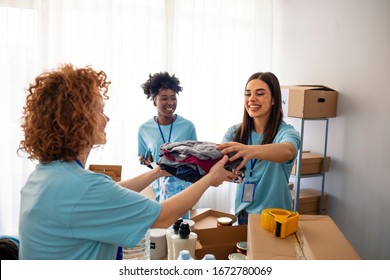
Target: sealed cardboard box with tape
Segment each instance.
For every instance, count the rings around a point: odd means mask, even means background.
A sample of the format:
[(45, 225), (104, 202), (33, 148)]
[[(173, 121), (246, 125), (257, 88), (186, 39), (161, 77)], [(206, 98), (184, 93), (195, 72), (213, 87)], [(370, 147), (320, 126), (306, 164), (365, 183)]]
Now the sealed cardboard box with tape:
[(283, 112), (285, 117), (312, 118), (316, 118), (335, 117), (337, 109), (337, 100), (338, 92), (328, 87), (321, 85), (297, 85), (293, 86), (281, 86), (282, 96), (282, 104)]
[(248, 241), (247, 255), (248, 259), (257, 260), (345, 260), (356, 260), (361, 259), (360, 257), (330, 217), (325, 215), (305, 215), (299, 216), (299, 224), (297, 232), (289, 235), (285, 238), (278, 238), (271, 232), (265, 229), (260, 225), (261, 219), (261, 214), (249, 214), (248, 225)]

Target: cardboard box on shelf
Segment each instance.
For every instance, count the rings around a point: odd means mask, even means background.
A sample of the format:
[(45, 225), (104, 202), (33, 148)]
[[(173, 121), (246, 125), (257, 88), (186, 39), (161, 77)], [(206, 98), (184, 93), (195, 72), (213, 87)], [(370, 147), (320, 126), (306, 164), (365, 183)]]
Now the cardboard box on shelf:
[(321, 215), (303, 215), (299, 217), (299, 226), (297, 232), (282, 239), (275, 236), (269, 231), (261, 227), (260, 223), (261, 219), (261, 214), (250, 214), (248, 222), (248, 241), (247, 258), (253, 260), (286, 260), (290, 259), (295, 260), (299, 259), (304, 260), (356, 260), (361, 259), (352, 246), (329, 216)]
[[(320, 206), (321, 192), (317, 190), (309, 188), (302, 188), (301, 190), (300, 188), (299, 199), (298, 207), (297, 211), (301, 214), (309, 214), (311, 215), (315, 214), (319, 214)], [(322, 205), (322, 214), (326, 215), (327, 204), (328, 194), (324, 192), (323, 200)], [(291, 190), (292, 199), (294, 204), (295, 196), (295, 190)]]
[[(323, 155), (315, 153), (313, 153), (309, 151), (305, 151), (303, 152), (302, 153), (301, 174), (301, 175), (316, 174), (320, 174), (323, 169)], [(326, 158), (326, 167), (325, 172), (329, 172), (330, 162), (330, 158), (328, 155)], [(291, 174), (296, 175), (296, 162), (295, 162), (292, 169)]]
[(237, 252), (237, 248), (236, 246), (237, 242), (247, 241), (247, 225), (237, 225), (235, 226), (226, 226), (215, 228), (195, 229), (194, 232), (198, 234), (198, 239), (195, 254), (197, 259), (201, 259), (207, 254), (213, 254), (217, 260), (228, 260), (229, 254)]
[(213, 228), (217, 227), (217, 219), (221, 217), (228, 217), (232, 219), (233, 223), (237, 222), (237, 218), (235, 215), (228, 213), (211, 209), (209, 208), (205, 208), (201, 209), (197, 209), (191, 210), (190, 215), (190, 219), (194, 221), (195, 222), (194, 229), (198, 229)]
[(293, 86), (281, 86), (282, 94), (282, 104), (284, 115), (285, 117), (314, 118), (335, 117), (337, 109), (337, 98), (338, 92), (332, 89), (322, 85), (297, 85)]

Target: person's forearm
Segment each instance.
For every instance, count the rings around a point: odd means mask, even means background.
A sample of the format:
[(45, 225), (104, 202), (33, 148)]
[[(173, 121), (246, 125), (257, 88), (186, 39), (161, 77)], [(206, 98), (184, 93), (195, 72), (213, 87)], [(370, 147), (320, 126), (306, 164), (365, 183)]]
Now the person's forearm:
[(157, 228), (166, 228), (173, 224), (178, 218), (182, 216), (197, 203), (203, 194), (211, 184), (208, 176), (205, 176), (181, 192), (173, 196), (167, 200), (162, 203), (162, 208), (159, 216), (152, 226), (152, 227)]
[(275, 162), (286, 162), (290, 160), (295, 156), (296, 152), (294, 146), (290, 143), (274, 143), (276, 144), (255, 145), (251, 146), (253, 147), (253, 158), (261, 159), (263, 160)]
[(148, 186), (155, 180), (162, 176), (162, 172), (164, 172), (159, 167), (156, 168), (151, 170), (135, 177), (133, 178), (118, 182), (118, 184), (126, 188), (139, 192), (146, 188)]

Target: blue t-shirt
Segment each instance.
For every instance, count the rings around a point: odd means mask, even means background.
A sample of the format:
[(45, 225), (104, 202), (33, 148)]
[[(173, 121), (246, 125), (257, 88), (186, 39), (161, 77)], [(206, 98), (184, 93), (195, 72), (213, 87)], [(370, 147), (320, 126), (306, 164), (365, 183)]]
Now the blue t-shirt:
[[(246, 161), (245, 181), (237, 186), (235, 205), (235, 212), (237, 215), (240, 211), (245, 210), (249, 213), (261, 213), (262, 210), (268, 208), (280, 208), (292, 210), (292, 200), (288, 184), (295, 157), (289, 161), (281, 163), (262, 160), (257, 160), (252, 173), (252, 177), (250, 177), (251, 164), (251, 160)], [(278, 143), (287, 142), (293, 144), (297, 152), (300, 146), (300, 138), (299, 134), (292, 125), (286, 124), (283, 120), (275, 137), (273, 143)], [(249, 181), (254, 183), (254, 196), (252, 202), (242, 202), (243, 189), (244, 184)], [(235, 133), (239, 126), (239, 124), (229, 128), (223, 138), (222, 142), (229, 142), (234, 140)], [(251, 134), (252, 143), (257, 144), (261, 143), (263, 135), (252, 131)]]
[[(189, 140), (197, 140), (197, 136), (195, 127), (193, 123), (179, 115), (177, 115), (176, 119), (173, 123), (171, 132), (171, 124), (167, 125), (160, 125), (161, 133), (158, 125), (154, 117), (150, 119), (140, 126), (138, 132), (138, 155), (144, 154), (148, 149), (151, 154), (155, 163), (157, 163), (160, 156), (160, 146), (165, 143), (170, 142), (177, 142)], [(190, 183), (179, 179), (173, 176), (166, 177), (162, 177), (152, 183), (157, 201), (163, 201), (168, 198), (188, 187)], [(163, 134), (162, 138), (161, 132)], [(170, 133), (171, 135), (169, 140)]]
[(30, 176), (21, 191), (21, 205), (19, 227), (20, 248), (19, 259), (115, 259), (118, 246), (134, 246), (142, 238), (161, 212), (161, 205), (138, 193), (119, 186), (108, 176), (83, 169), (75, 162), (54, 161), (48, 164), (38, 164)]

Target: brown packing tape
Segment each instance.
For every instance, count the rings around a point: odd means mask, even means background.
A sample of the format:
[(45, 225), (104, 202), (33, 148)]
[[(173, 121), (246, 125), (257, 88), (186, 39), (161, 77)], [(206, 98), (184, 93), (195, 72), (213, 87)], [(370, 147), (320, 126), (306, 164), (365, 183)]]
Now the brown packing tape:
[(303, 258), (307, 260), (308, 259), (314, 259), (314, 255), (309, 244), (308, 244), (307, 240), (304, 235), (302, 230), (301, 226), (298, 226), (298, 229), (296, 233), (295, 232), (295, 237), (297, 241), (296, 246), (296, 251), (298, 256), (298, 253), (302, 254)]

